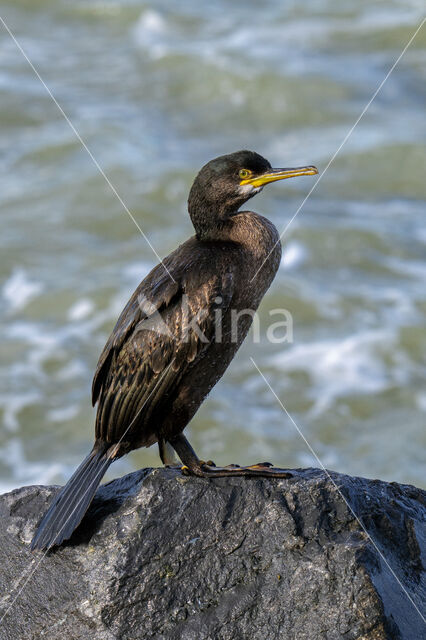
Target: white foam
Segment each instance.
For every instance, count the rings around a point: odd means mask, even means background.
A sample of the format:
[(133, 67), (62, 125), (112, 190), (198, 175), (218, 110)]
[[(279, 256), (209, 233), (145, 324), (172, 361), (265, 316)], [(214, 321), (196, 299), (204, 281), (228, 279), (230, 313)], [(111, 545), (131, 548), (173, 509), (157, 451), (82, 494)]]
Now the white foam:
[(43, 462), (30, 462), (26, 457), (20, 439), (14, 436), (2, 449), (2, 461), (13, 470), (13, 481), (5, 482), (0, 482), (0, 493), (8, 492), (17, 487), (34, 484), (50, 485), (59, 478), (63, 478), (68, 475), (68, 471), (65, 466), (57, 463), (47, 465)]
[(281, 261), (281, 267), (288, 269), (295, 268), (301, 265), (306, 260), (308, 253), (305, 247), (299, 242), (295, 241), (292, 241), (283, 247), (283, 255)]
[(5, 334), (8, 338), (17, 339), (33, 347), (28, 349), (26, 358), (21, 360), (15, 361), (10, 367), (10, 376), (14, 379), (28, 380), (28, 376), (32, 375), (40, 380), (44, 378), (45, 374), (42, 368), (42, 364), (53, 354), (57, 358), (65, 353), (61, 346), (62, 341), (62, 337), (58, 331), (54, 332), (47, 326), (31, 322), (16, 322), (5, 329)]
[(143, 30), (147, 31), (151, 33), (164, 33), (165, 29), (165, 22), (162, 16), (157, 12), (151, 9), (147, 9), (149, 10), (144, 11), (140, 17), (138, 23), (138, 27)]
[[(86, 316), (89, 309), (87, 305), (81, 306), (77, 310), (76, 314), (80, 319), (60, 327), (52, 327), (49, 323), (45, 324), (26, 321), (17, 321), (5, 328), (4, 334), (7, 338), (21, 341), (30, 346), (25, 359), (13, 363), (9, 368), (11, 378), (26, 378), (30, 375), (36, 376), (40, 379), (46, 376), (41, 365), (50, 358), (69, 360), (70, 354), (68, 349), (65, 345), (71, 340), (89, 340), (105, 322), (116, 320), (129, 296), (125, 293), (112, 299), (107, 309), (94, 313), (88, 318), (82, 316)], [(63, 380), (75, 377), (77, 370), (82, 371), (81, 363), (75, 363), (59, 373)]]
[(82, 377), (86, 372), (86, 367), (81, 360), (72, 360), (66, 364), (63, 368), (58, 371), (56, 375), (56, 378), (61, 381), (68, 381), (73, 379)]
[(426, 412), (426, 393), (418, 393), (416, 397), (416, 403), (419, 409), (425, 412)]
[(58, 340), (48, 329), (46, 326), (32, 322), (16, 322), (8, 327), (6, 333), (8, 337), (15, 339), (20, 339), (25, 342), (38, 347), (42, 347), (46, 348), (53, 347), (57, 344)]
[(42, 402), (42, 394), (34, 391), (29, 392), (17, 394), (13, 394), (9, 393), (0, 395), (0, 405), (3, 409), (3, 426), (10, 431), (17, 431), (19, 428), (19, 424), (18, 415), (22, 409), (33, 404)]
[(10, 311), (17, 311), (21, 310), (34, 298), (41, 293), (44, 287), (42, 283), (33, 281), (29, 279), (24, 269), (20, 268), (14, 270), (3, 286), (2, 295), (8, 304)]
[(88, 298), (84, 298), (79, 300), (71, 306), (68, 312), (68, 319), (71, 321), (78, 321), (83, 319), (89, 316), (93, 311), (95, 307), (93, 302)]
[(295, 345), (273, 357), (270, 361), (282, 370), (288, 372), (300, 370), (307, 371), (312, 381), (310, 388), (311, 394), (314, 404), (310, 415), (318, 415), (331, 407), (336, 398), (352, 393), (365, 394), (377, 393), (387, 388), (398, 376), (381, 356), (381, 352), (396, 338), (393, 331), (373, 330), (364, 332), (339, 340), (328, 340), (300, 345)]
[(402, 259), (394, 256), (386, 258), (386, 262), (387, 266), (393, 269), (399, 273), (407, 275), (411, 277), (419, 279), (423, 284), (426, 279), (426, 266), (424, 262)]
[(133, 283), (138, 283), (147, 275), (149, 271), (153, 268), (154, 264), (146, 261), (140, 261), (138, 262), (132, 263), (124, 267), (123, 273), (125, 278), (129, 280)]
[(54, 422), (64, 422), (72, 419), (78, 415), (79, 411), (79, 405), (70, 405), (72, 406), (58, 408), (56, 409), (52, 409), (47, 412), (47, 417), (49, 421)]
[(159, 59), (165, 56), (170, 48), (167, 45), (167, 28), (164, 18), (156, 11), (150, 9), (143, 11), (134, 28), (134, 32), (137, 42), (143, 46), (148, 51), (149, 55), (152, 59)]

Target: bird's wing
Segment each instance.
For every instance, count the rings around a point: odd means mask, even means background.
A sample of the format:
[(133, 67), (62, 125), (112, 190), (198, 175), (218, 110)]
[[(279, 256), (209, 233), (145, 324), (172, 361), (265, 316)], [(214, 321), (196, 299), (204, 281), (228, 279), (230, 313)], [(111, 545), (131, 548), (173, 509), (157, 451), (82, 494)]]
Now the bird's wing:
[[(159, 314), (169, 305), (173, 297), (179, 294), (181, 287), (181, 283), (171, 278), (164, 270), (164, 275), (156, 281), (153, 273), (157, 270), (157, 266), (137, 288), (122, 311), (112, 332), (99, 358), (92, 385), (92, 405), (94, 406), (98, 399), (102, 387), (108, 374), (113, 357), (117, 355), (130, 333), (135, 329), (136, 325), (154, 315)], [(156, 284), (151, 284), (152, 280)]]
[(175, 283), (166, 272), (163, 278), (151, 273), (139, 286), (124, 309), (101, 355), (93, 383), (93, 402), (99, 401), (96, 429), (96, 437), (112, 442), (118, 442), (124, 432), (142, 411), (145, 422), (162, 396), (178, 382), (190, 364), (200, 357), (214, 336), (216, 317), (215, 310), (229, 307), (233, 293), (233, 277), (232, 270), (216, 273), (213, 262), (199, 269), (187, 268), (174, 273)]

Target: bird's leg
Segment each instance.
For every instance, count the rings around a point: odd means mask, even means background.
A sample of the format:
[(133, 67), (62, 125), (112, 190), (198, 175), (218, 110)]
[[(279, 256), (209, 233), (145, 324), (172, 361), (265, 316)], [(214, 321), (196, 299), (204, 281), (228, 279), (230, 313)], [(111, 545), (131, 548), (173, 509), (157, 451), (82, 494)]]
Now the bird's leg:
[(292, 477), (292, 473), (283, 469), (273, 467), (270, 463), (266, 462), (248, 466), (231, 465), (224, 467), (217, 467), (212, 463), (206, 463), (198, 458), (192, 447), (184, 435), (182, 433), (169, 441), (171, 445), (179, 456), (183, 464), (182, 471), (187, 474), (202, 477), (248, 476), (287, 478)]
[(175, 455), (175, 451), (168, 441), (161, 438), (158, 440), (159, 454), (161, 459), (163, 463), (166, 467), (170, 467), (179, 466)]

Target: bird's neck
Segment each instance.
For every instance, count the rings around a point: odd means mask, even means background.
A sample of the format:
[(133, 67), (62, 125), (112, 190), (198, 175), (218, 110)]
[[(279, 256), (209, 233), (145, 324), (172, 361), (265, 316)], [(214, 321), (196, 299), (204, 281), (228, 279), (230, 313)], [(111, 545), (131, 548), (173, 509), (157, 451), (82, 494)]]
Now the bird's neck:
[(205, 200), (199, 199), (195, 200), (193, 199), (188, 202), (188, 211), (196, 233), (196, 237), (200, 240), (218, 240), (223, 238), (224, 232), (228, 221), (234, 212), (223, 207), (222, 208), (215, 203), (214, 205)]
[(209, 241), (230, 242), (239, 245), (246, 254), (251, 256), (251, 260), (263, 262), (266, 256), (269, 256), (272, 252), (278, 260), (281, 254), (281, 246), (279, 234), (273, 223), (266, 218), (260, 215), (250, 211), (241, 211), (227, 217), (222, 223), (217, 224), (217, 216), (215, 226), (197, 226), (194, 224), (197, 239), (201, 241)]

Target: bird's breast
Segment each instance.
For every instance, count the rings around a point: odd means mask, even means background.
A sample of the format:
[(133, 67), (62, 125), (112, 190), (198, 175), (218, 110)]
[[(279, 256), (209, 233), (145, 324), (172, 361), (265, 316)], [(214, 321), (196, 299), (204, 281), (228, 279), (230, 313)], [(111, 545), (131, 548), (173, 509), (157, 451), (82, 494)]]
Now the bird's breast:
[(241, 252), (241, 267), (242, 271), (241, 278), (262, 297), (274, 278), (281, 260), (281, 244), (279, 234), (273, 223), (266, 218), (258, 214), (250, 212), (241, 212), (232, 219), (233, 227), (230, 234), (233, 240), (239, 245)]

